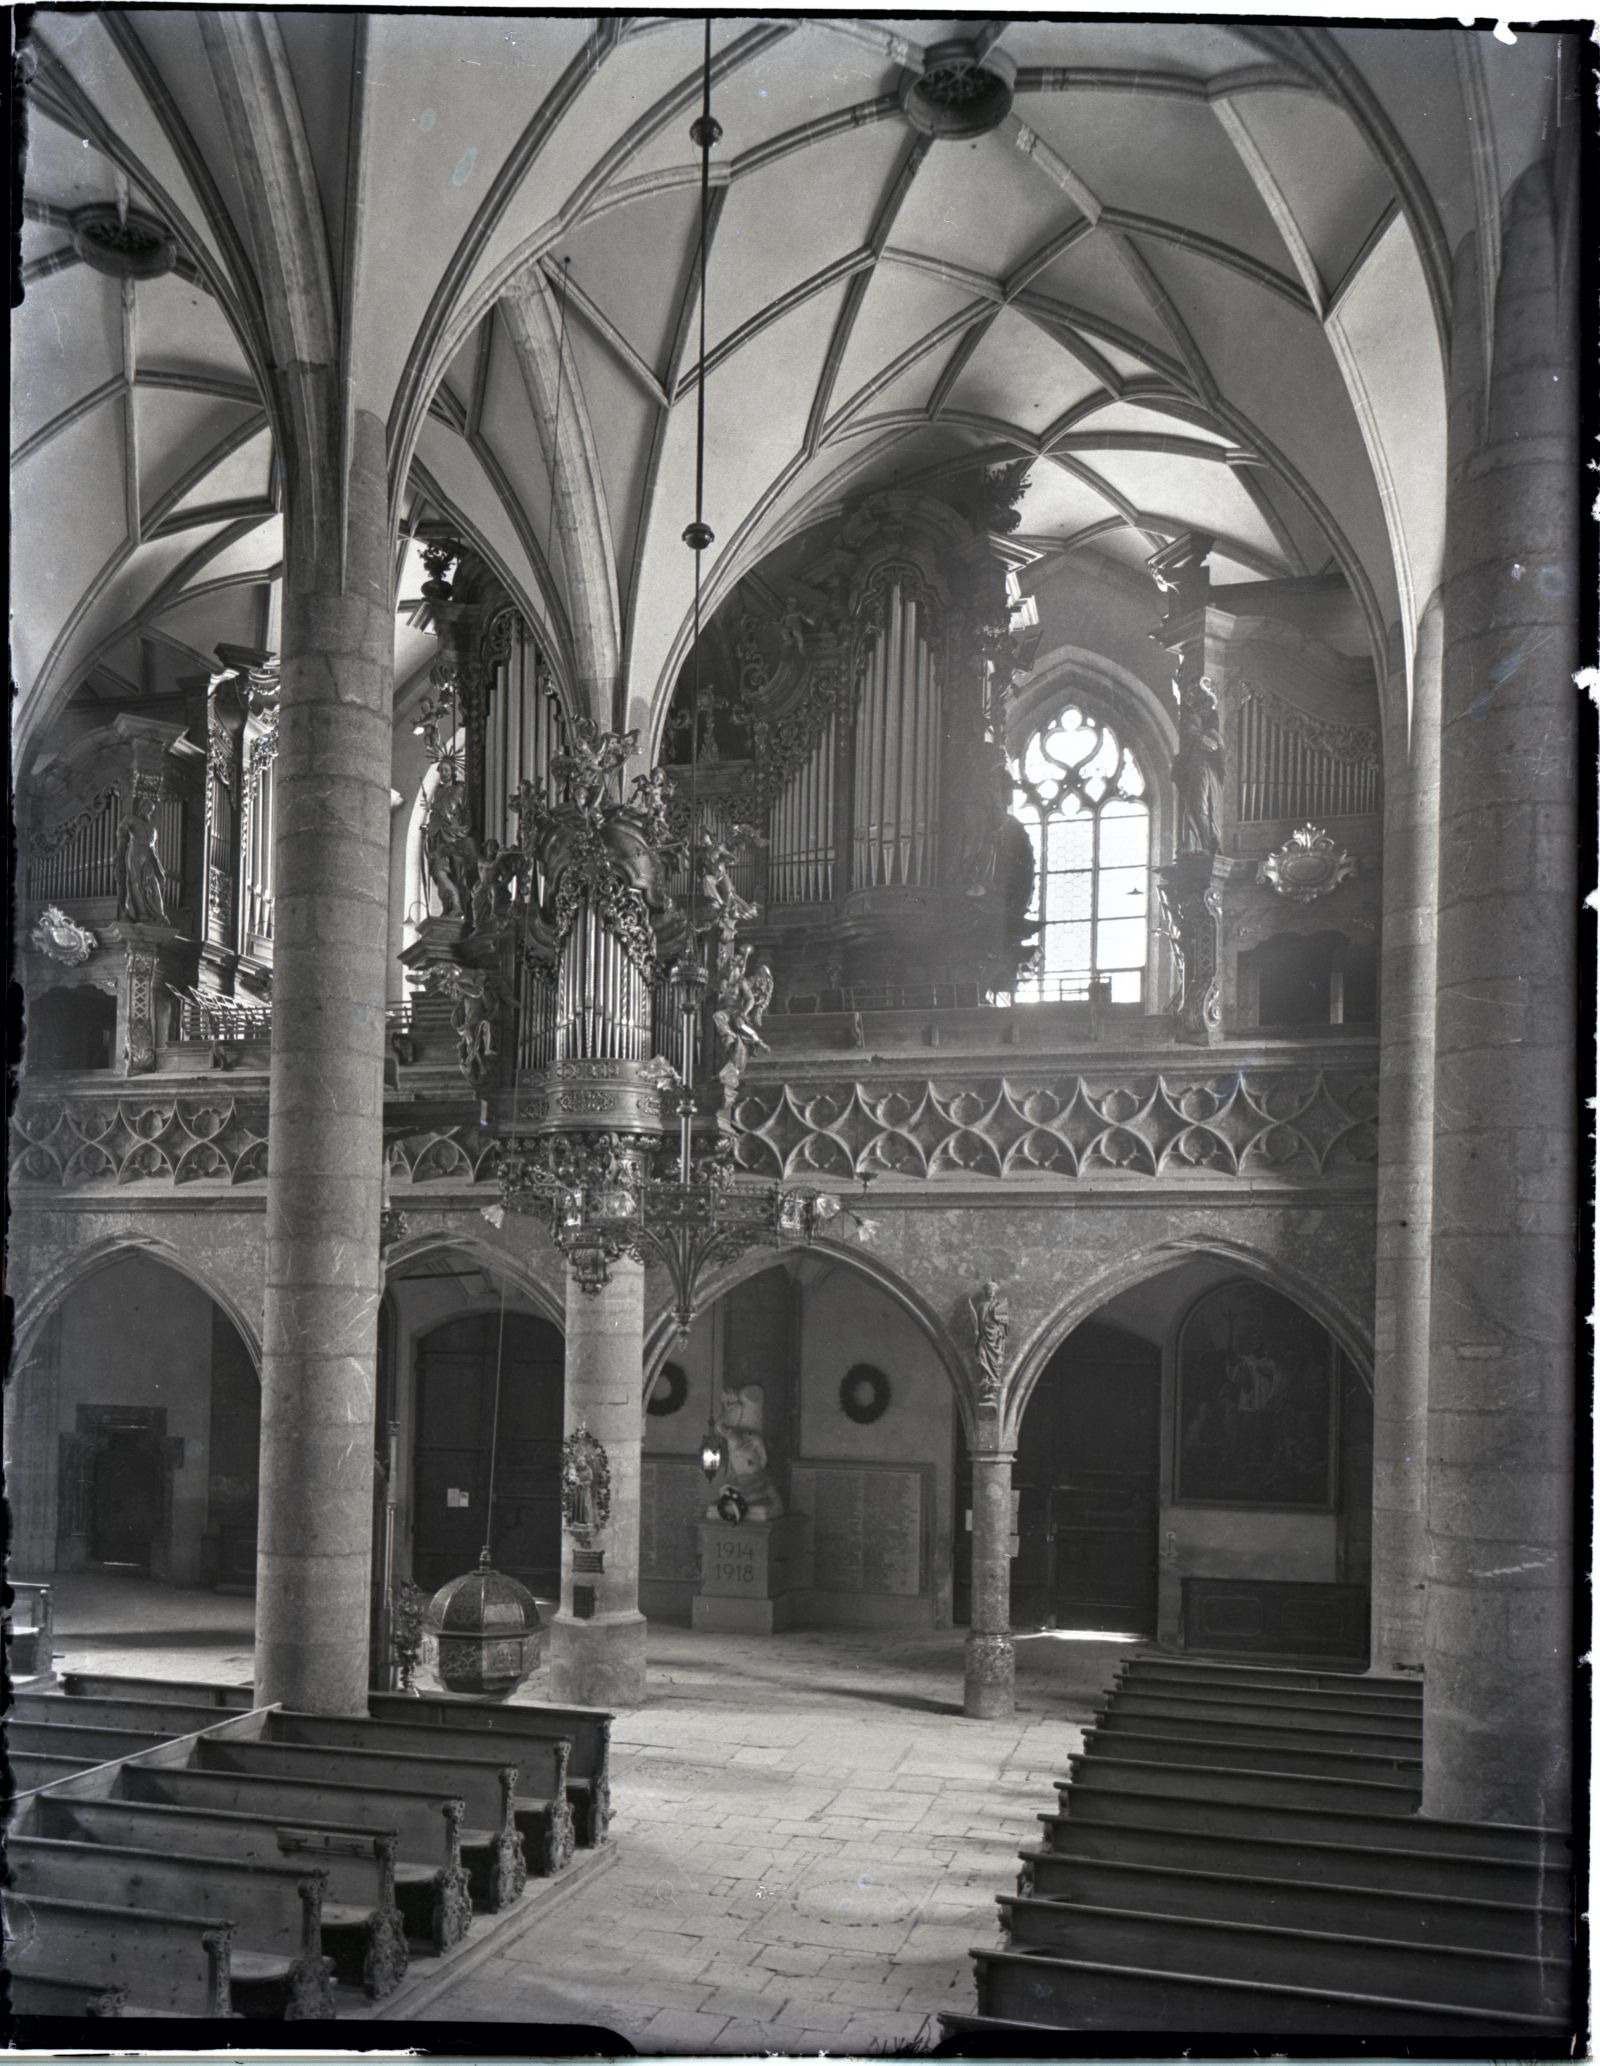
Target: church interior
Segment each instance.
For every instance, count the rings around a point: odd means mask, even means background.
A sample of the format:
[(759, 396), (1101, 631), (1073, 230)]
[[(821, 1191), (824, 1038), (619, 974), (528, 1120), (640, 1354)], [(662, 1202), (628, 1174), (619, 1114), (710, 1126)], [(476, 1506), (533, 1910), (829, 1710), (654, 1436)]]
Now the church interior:
[(194, 9), (40, 7), (22, 31), (20, 293), (12, 324), (14, 966), (26, 1016), (9, 1117), (10, 1984), (20, 2043), (103, 2019), (278, 2046), (246, 2023), (447, 2019), (622, 2053), (1078, 2055), (1114, 2038), (1568, 2057), (1585, 2013), (1574, 1884), (1578, 785), (1581, 173), (1593, 60), (1577, 32), (1258, 21)]

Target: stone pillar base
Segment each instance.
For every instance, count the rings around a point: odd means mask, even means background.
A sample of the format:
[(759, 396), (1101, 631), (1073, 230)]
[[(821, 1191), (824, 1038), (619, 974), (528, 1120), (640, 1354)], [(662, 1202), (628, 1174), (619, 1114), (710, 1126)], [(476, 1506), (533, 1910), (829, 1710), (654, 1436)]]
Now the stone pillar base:
[(985, 1634), (974, 1631), (967, 1635), (965, 1649), (964, 1713), (968, 1718), (1003, 1719), (1015, 1714), (1015, 1663), (1013, 1639), (1010, 1634)]
[(646, 1657), (647, 1623), (642, 1613), (627, 1613), (581, 1620), (561, 1611), (549, 1625), (550, 1699), (557, 1704), (629, 1709), (644, 1706), (646, 1699)]
[(803, 1544), (804, 1516), (786, 1515), (769, 1522), (728, 1523), (708, 1520), (701, 1523), (700, 1586), (691, 1606), (692, 1626), (700, 1632), (770, 1633), (793, 1624), (792, 1573), (800, 1561)]

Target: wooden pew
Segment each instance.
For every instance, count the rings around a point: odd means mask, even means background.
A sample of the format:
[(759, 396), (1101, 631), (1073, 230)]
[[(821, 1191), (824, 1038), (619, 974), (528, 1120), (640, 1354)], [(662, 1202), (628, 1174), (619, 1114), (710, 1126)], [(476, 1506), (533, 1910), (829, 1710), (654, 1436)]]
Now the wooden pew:
[(81, 1768), (135, 1755), (168, 1740), (162, 1731), (147, 1731), (8, 1719), (6, 1726), (8, 1746), (18, 1754), (73, 1758)]
[(467, 1760), (497, 1767), (507, 1758), (516, 1758), (515, 1821), (523, 1840), (528, 1871), (550, 1877), (570, 1864), (575, 1841), (567, 1788), (571, 1748), (569, 1739), (451, 1728), (447, 1734), (435, 1726), (395, 1719), (369, 1720), (315, 1716), (275, 1708), (266, 1715), (264, 1740), (345, 1749), (360, 1749)]
[(568, 1795), (573, 1809), (575, 1842), (586, 1849), (604, 1843), (611, 1816), (609, 1756), (612, 1713), (597, 1708), (497, 1702), (443, 1694), (415, 1696), (372, 1693), (368, 1706), (375, 1719), (534, 1738), (566, 1738), (572, 1746), (568, 1775)]
[(291, 1778), (195, 1767), (129, 1763), (117, 1769), (113, 1798), (250, 1814), (299, 1828), (333, 1825), (394, 1834), (396, 1841), (395, 1899), (409, 1931), (441, 1954), (465, 1935), (472, 1919), (470, 1881), (462, 1861), (461, 1830), (466, 1814), (460, 1798), (400, 1791), (393, 1787), (325, 1783), (314, 1774)]
[(1210, 1730), (1203, 1733), (1161, 1736), (1136, 1727), (1119, 1729), (1102, 1722), (1084, 1729), (1083, 1756), (1100, 1754), (1155, 1765), (1214, 1767), (1228, 1775), (1304, 1775), (1347, 1783), (1408, 1786), (1419, 1800), (1421, 1785), (1420, 1743), (1400, 1756), (1255, 1741)]
[(79, 1799), (64, 1794), (39, 1796), (27, 1816), (29, 1834), (106, 1844), (196, 1854), (267, 1867), (298, 1861), (322, 1873), (328, 1883), (321, 1910), (323, 1950), (333, 1957), (337, 1978), (361, 1986), (374, 2001), (393, 1992), (406, 1972), (409, 1957), (404, 1924), (396, 1902), (396, 1837), (392, 1832), (326, 1823), (285, 1822), (275, 1817), (142, 1801)]
[(1417, 2002), (1442, 2001), (1487, 2012), (1564, 2018), (1567, 2010), (1566, 1962), (1512, 1953), (1421, 1943), (1227, 1920), (1205, 1913), (1174, 1914), (1085, 1906), (1068, 1901), (997, 1896), (1002, 1925), (1013, 1948), (1117, 1967), (1147, 1967), (1246, 1982), (1323, 1988), (1344, 1995), (1368, 1994)]
[(252, 1709), (256, 1705), (252, 1686), (73, 1671), (60, 1674), (61, 1693), (70, 1696), (102, 1696), (119, 1699), (147, 1699), (217, 1707), (232, 1711)]
[(515, 1817), (518, 1771), (516, 1763), (486, 1763), (472, 1758), (261, 1739), (199, 1737), (192, 1743), (191, 1769), (289, 1779), (321, 1786), (346, 1784), (409, 1792), (434, 1799), (453, 1798), (464, 1803), (466, 1822), (460, 1834), (461, 1855), (469, 1873), (472, 1901), (494, 1913), (510, 1905), (523, 1891), (527, 1876), (522, 1841)]
[(75, 1974), (97, 1990), (122, 1989), (128, 1998), (127, 2014), (217, 2018), (231, 2017), (231, 1924), (220, 1918), (10, 1892), (4, 1896), (9, 1971), (18, 1976)]
[(1416, 1785), (1344, 1779), (1317, 1774), (1220, 1768), (1215, 1765), (1108, 1755), (1103, 1746), (1084, 1754), (1068, 1755), (1069, 1781), (1057, 1782), (1061, 1795), (1108, 1791), (1203, 1800), (1220, 1806), (1312, 1811), (1324, 1810), (1367, 1818), (1413, 1816), (1420, 1801)]
[(1024, 1854), (1018, 1885), (1019, 1895), (1091, 1907), (1201, 1916), (1238, 1923), (1275, 1925), (1358, 1936), (1368, 1932), (1392, 1941), (1534, 1955), (1562, 1943), (1567, 1935), (1566, 1918), (1560, 1910), (1462, 1897), (1459, 1893), (1374, 1887), (1357, 1876), (1346, 1882), (1303, 1874), (1275, 1878), (1237, 1870), (1213, 1860), (1210, 1869), (1195, 1862), (1177, 1863), (1170, 1855), (1171, 1837), (1165, 1837), (1159, 1859), (1129, 1859), (1125, 1844), (1104, 1857), (1071, 1856), (1037, 1850)]
[(27, 2019), (38, 2017), (56, 2021), (65, 2018), (113, 2018), (125, 2014), (127, 1996), (125, 1988), (108, 1988), (58, 1975), (13, 1973), (10, 1977), (11, 2010), (21, 2026), (14, 2034), (19, 2044), (28, 2044)]
[(73, 1756), (28, 1754), (12, 1748), (7, 1749), (14, 1791), (20, 1795), (73, 1776), (89, 1768), (93, 1761)]
[(106, 1696), (72, 1696), (55, 1691), (35, 1692), (24, 1690), (15, 1694), (7, 1719), (8, 1729), (22, 1723), (37, 1725), (68, 1725), (136, 1731), (161, 1739), (195, 1734), (228, 1719), (228, 1712), (212, 1704)]
[(321, 1910), (325, 1881), (320, 1873), (282, 1864), (272, 1865), (47, 1837), (12, 1836), (6, 1848), (14, 1889), (23, 1896), (144, 1908), (203, 1910), (226, 1918), (233, 1931), (230, 1963), (233, 2012), (273, 2020), (324, 2020), (335, 2014), (329, 1966), (321, 1946)]
[[(1244, 1750), (1252, 1748), (1331, 1752), (1420, 1764), (1422, 1745), (1421, 1728), (1394, 1723), (1380, 1730), (1367, 1718), (1351, 1729), (1337, 1723), (1320, 1725), (1291, 1716), (1286, 1720), (1236, 1719), (1226, 1712), (1222, 1717), (1197, 1715), (1193, 1703), (1177, 1703), (1178, 1712), (1169, 1712), (1163, 1703), (1115, 1699), (1094, 1716), (1092, 1725), (1097, 1735), (1107, 1741), (1130, 1733), (1144, 1738), (1199, 1739)], [(1262, 1710), (1246, 1709), (1240, 1712), (1255, 1718)]]
[(1560, 1872), (1536, 1861), (1442, 1853), (1407, 1844), (1407, 1824), (1388, 1824), (1382, 1842), (1321, 1841), (1265, 1830), (1188, 1829), (1164, 1820), (1150, 1826), (1122, 1819), (1102, 1821), (1076, 1812), (1070, 1816), (1043, 1816), (1046, 1844), (1021, 1853), (1037, 1867), (1047, 1858), (1099, 1860), (1233, 1874), (1269, 1882), (1291, 1877), (1303, 1883), (1353, 1886), (1379, 1893), (1443, 1894), (1531, 1909), (1545, 1905), (1566, 1881)]
[(1319, 2042), (1327, 2036), (1444, 2036), (1480, 2052), (1489, 2038), (1519, 2038), (1541, 2048), (1568, 2032), (1564, 2019), (1536, 2017), (1385, 1997), (1373, 1992), (1346, 1994), (1317, 1987), (1262, 1983), (1129, 1966), (1113, 1966), (987, 1946), (973, 1948), (980, 2016), (1006, 2022), (1042, 2023), (1072, 2030), (1222, 2032), (1236, 2038), (1239, 2032), (1303, 2035)]

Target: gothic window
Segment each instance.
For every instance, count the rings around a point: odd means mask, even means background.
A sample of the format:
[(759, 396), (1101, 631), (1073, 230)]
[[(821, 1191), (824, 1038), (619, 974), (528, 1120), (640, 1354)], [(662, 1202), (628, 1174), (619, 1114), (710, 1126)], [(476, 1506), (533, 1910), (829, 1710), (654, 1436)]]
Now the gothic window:
[(1088, 997), (1092, 982), (1113, 1002), (1141, 1001), (1148, 945), (1150, 873), (1150, 819), (1144, 776), (1135, 759), (1102, 720), (1069, 703), (1037, 730), (1013, 761), (1013, 812), (1030, 833), (1038, 873), (1030, 917), (1039, 921), (1037, 967), (1016, 986), (1018, 1001)]

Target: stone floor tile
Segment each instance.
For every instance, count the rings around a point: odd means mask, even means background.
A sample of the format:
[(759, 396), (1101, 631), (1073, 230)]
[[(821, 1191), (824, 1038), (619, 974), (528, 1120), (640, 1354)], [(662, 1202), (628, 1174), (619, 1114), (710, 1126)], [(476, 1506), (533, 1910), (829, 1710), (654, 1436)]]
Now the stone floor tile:
[(753, 1950), (751, 1964), (779, 1974), (808, 1977), (825, 1969), (828, 1962), (828, 1952), (815, 1946), (789, 1943), (764, 1943)]
[(890, 2049), (905, 2049), (917, 2039), (928, 2019), (925, 2014), (866, 2009), (855, 2012), (841, 2033), (843, 2047), (850, 2052), (868, 2053)]
[[(718, 1987), (701, 2006), (701, 2014), (724, 2014), (733, 2018), (762, 2020), (782, 2018), (792, 1991), (784, 1976), (772, 1975), (766, 1990), (752, 1985)], [(749, 1981), (759, 1980), (763, 1976), (758, 1970), (747, 1977)]]
[(818, 2047), (808, 2040), (808, 2034), (803, 2023), (787, 2020), (767, 2023), (736, 2019), (728, 2024), (709, 2048), (718, 2055), (753, 2058), (773, 2053), (801, 2056), (818, 2051)]
[(726, 2016), (709, 2016), (676, 2009), (664, 2009), (640, 2028), (637, 2041), (642, 2050), (660, 2052), (697, 2053), (713, 2045), (729, 2020)]

